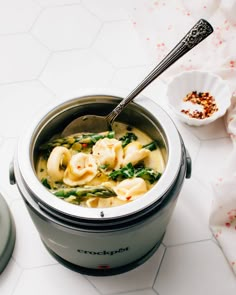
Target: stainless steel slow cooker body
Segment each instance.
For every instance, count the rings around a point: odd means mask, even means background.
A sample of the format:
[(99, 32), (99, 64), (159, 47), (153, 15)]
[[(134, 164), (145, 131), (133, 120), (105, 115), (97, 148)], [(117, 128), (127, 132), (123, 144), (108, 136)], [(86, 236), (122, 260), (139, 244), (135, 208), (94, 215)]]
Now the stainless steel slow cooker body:
[(113, 95), (97, 95), (86, 94), (74, 99), (66, 100), (45, 110), (38, 116), (20, 139), (14, 161), (13, 169), (11, 173), (11, 183), (16, 182), (25, 202), (31, 217), (45, 246), (56, 259), (65, 265), (80, 272), (93, 275), (109, 275), (123, 272), (133, 268), (142, 263), (157, 249), (161, 241), (174, 208), (185, 177), (190, 177), (191, 171), (191, 160), (187, 154), (182, 140), (174, 124), (165, 111), (152, 101), (144, 96), (140, 96), (124, 110), (117, 120), (139, 128), (158, 141), (166, 158), (166, 168), (158, 183), (147, 193), (142, 197), (126, 205), (110, 208), (85, 208), (68, 203), (56, 198), (40, 183), (35, 172), (35, 164), (39, 146), (48, 140), (54, 135), (59, 133), (76, 117), (87, 114), (105, 115), (117, 105), (121, 98)]

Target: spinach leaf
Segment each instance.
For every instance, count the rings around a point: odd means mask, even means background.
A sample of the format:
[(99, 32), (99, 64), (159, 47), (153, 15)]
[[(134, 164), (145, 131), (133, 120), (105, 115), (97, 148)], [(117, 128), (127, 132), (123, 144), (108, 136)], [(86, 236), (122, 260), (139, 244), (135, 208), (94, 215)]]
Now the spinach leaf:
[(122, 141), (122, 146), (123, 148), (131, 142), (137, 140), (137, 136), (133, 133), (131, 132), (127, 132), (125, 135), (118, 139), (121, 141)]
[(131, 163), (128, 163), (127, 165), (117, 170), (115, 170), (109, 174), (109, 177), (113, 180), (118, 180), (120, 181), (128, 178), (139, 177), (143, 178), (144, 180), (148, 181), (152, 184), (158, 180), (161, 176), (161, 173), (155, 171), (151, 168), (146, 168), (143, 166), (138, 166), (134, 167)]

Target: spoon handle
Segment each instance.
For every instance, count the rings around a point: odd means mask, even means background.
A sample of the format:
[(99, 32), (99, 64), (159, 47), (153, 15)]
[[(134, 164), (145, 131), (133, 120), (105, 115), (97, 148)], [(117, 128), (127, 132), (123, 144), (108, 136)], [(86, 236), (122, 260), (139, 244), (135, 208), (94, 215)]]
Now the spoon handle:
[(148, 75), (127, 97), (120, 102), (117, 106), (106, 118), (109, 124), (111, 125), (115, 119), (126, 106), (130, 102), (145, 88), (155, 79), (176, 61), (185, 54), (211, 34), (213, 30), (212, 26), (204, 19), (200, 19), (184, 37), (169, 53)]

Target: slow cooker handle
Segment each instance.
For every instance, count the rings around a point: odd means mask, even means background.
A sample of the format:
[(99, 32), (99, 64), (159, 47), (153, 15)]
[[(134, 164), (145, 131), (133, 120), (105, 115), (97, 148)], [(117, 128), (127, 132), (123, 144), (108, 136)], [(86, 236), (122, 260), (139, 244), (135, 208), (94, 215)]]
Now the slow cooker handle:
[(186, 174), (185, 178), (188, 179), (191, 177), (192, 167), (192, 161), (189, 153), (187, 149), (185, 149), (186, 153)]
[(13, 159), (10, 163), (9, 168), (9, 180), (11, 185), (17, 184), (16, 183), (16, 181), (14, 172), (14, 168)]

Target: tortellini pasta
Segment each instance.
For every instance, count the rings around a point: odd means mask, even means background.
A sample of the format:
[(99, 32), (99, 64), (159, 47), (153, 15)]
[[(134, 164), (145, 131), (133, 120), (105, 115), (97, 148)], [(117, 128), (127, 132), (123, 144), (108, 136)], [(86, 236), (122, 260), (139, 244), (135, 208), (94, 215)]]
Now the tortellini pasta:
[(117, 198), (124, 201), (131, 201), (143, 194), (147, 192), (147, 186), (145, 180), (142, 179), (142, 178), (134, 177), (136, 178), (127, 179), (120, 182), (114, 189), (117, 195)]
[(105, 139), (100, 139), (93, 147), (92, 151), (95, 158), (98, 164), (98, 165), (106, 167), (108, 170), (115, 169), (119, 169), (122, 163), (123, 159), (123, 152), (122, 145), (121, 141), (118, 140), (114, 138), (110, 139), (111, 138), (103, 138)]
[[(97, 134), (74, 134), (67, 138), (62, 138), (42, 145), (42, 153), (39, 158), (37, 166), (37, 173), (38, 177), (41, 181), (53, 194), (66, 202), (91, 208), (99, 208), (119, 206), (135, 200), (145, 194), (155, 183), (159, 178), (164, 169), (165, 163), (161, 148), (155, 146), (155, 142), (139, 129), (133, 128), (131, 133), (127, 125), (120, 123), (115, 123), (113, 127), (115, 132), (109, 131)], [(147, 148), (150, 144), (153, 148)]]
[(61, 146), (55, 147), (50, 154), (50, 155), (47, 162), (47, 172), (52, 181), (60, 181), (63, 179), (64, 175), (64, 171), (63, 166), (66, 166), (69, 162), (71, 158), (71, 155), (68, 149), (64, 147)]
[(86, 202), (86, 206), (90, 208), (97, 208), (112, 207), (119, 206), (127, 203), (127, 200), (121, 200), (121, 199), (116, 197), (104, 198), (95, 197), (93, 198), (89, 198)]
[(84, 153), (77, 153), (71, 157), (71, 159), (65, 171), (63, 182), (68, 185), (71, 186), (83, 185), (88, 183), (96, 176), (97, 172), (97, 166), (94, 158), (92, 155)]
[(127, 165), (129, 163), (133, 163), (131, 164), (135, 165), (140, 161), (149, 156), (151, 152), (150, 150), (143, 148), (140, 142), (135, 141), (130, 143), (125, 147), (124, 152), (124, 156), (123, 163), (122, 161), (123, 166)]

